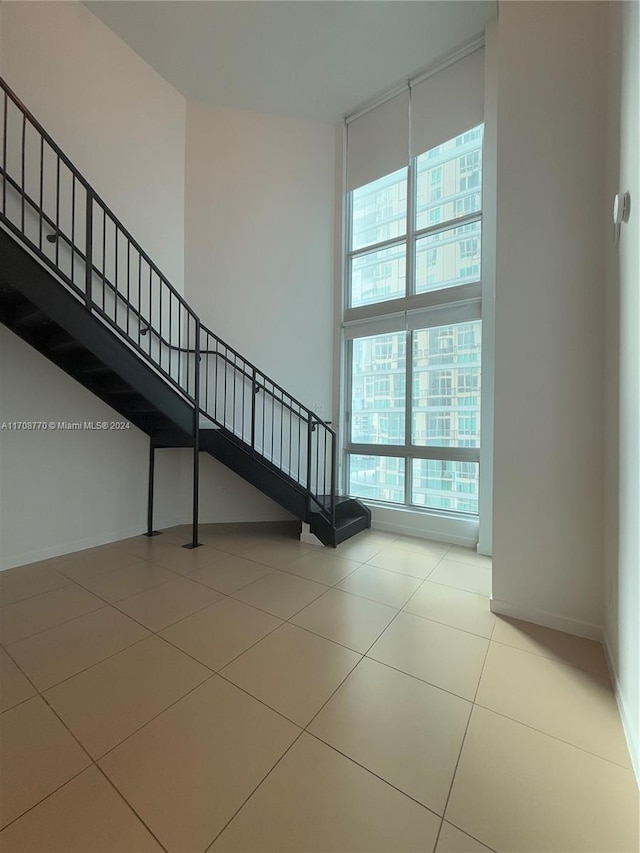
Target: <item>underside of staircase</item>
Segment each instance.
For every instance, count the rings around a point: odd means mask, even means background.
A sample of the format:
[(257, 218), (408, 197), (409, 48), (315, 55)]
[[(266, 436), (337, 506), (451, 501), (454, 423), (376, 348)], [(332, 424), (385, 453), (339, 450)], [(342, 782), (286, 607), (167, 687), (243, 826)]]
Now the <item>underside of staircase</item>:
[[(150, 492), (153, 496), (153, 461), (155, 448), (188, 447), (194, 450), (194, 507), (192, 548), (197, 546), (199, 454), (207, 452), (301, 520), (322, 543), (334, 547), (372, 524), (370, 511), (357, 500), (336, 494), (337, 436), (330, 426), (206, 327), (4, 81), (0, 80), (4, 107), (0, 213), (0, 321), (150, 438)], [(44, 198), (45, 151), (56, 158), (57, 180), (54, 198)], [(7, 117), (13, 112), (20, 119), (11, 125)], [(41, 153), (29, 159), (25, 152), (39, 149)], [(153, 525), (151, 499), (149, 510), (149, 534)], [(64, 181), (74, 188), (65, 194)], [(61, 210), (66, 199), (70, 210)]]

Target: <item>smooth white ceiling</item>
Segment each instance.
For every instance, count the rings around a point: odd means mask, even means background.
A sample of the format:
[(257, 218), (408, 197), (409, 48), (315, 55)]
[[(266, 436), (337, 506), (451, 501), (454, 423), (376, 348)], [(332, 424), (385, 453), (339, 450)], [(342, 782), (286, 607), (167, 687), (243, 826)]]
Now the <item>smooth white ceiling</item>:
[(98, 0), (85, 5), (188, 99), (313, 120), (334, 121), (415, 73), (479, 33), (497, 13), (497, 0), (447, 0), (440, 2), (393, 0), (228, 0), (172, 0), (165, 2), (130, 0)]

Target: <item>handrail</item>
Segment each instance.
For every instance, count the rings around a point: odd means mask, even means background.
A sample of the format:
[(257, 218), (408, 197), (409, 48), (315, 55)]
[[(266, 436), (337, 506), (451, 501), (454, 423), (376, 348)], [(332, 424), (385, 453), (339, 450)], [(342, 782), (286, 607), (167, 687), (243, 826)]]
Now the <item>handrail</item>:
[[(275, 471), (306, 491), (308, 510), (316, 504), (335, 527), (337, 436), (329, 424), (207, 327), (82, 174), (1, 76), (0, 89), (4, 90), (1, 177), (3, 186), (0, 211), (0, 220), (69, 286), (83, 301), (87, 310), (100, 318), (158, 370), (194, 407), (194, 446), (197, 454), (201, 414), (232, 434), (253, 457), (260, 458)], [(8, 128), (9, 102), (21, 115), (18, 127), (19, 180), (8, 172), (9, 133)], [(39, 181), (39, 199), (27, 190), (27, 179), (34, 185), (30, 170), (27, 176), (27, 136), (32, 139), (30, 127), (38, 134), (39, 160), (29, 151), (29, 171), (36, 160), (34, 175)], [(51, 168), (45, 158), (45, 142), (55, 169), (55, 218), (44, 209), (51, 200), (44, 193), (44, 176)], [(7, 215), (7, 186), (17, 194), (20, 208), (18, 218)], [(71, 184), (70, 199), (61, 195), (62, 165), (68, 171)], [(70, 208), (70, 237), (61, 221), (61, 201)], [(71, 273), (61, 265), (60, 247), (71, 252)], [(84, 215), (84, 243), (77, 241), (76, 225)], [(216, 357), (215, 366), (200, 369), (201, 356)], [(168, 338), (164, 335), (163, 308), (168, 314)], [(223, 378), (218, 386), (218, 358), (223, 365)], [(194, 469), (194, 506), (197, 502), (197, 473)], [(74, 272), (82, 263), (84, 270), (80, 282)], [(250, 395), (250, 421), (247, 427), (247, 391)], [(259, 409), (255, 397), (262, 390), (265, 395)], [(37, 239), (33, 236), (33, 222), (26, 214), (37, 220)], [(47, 255), (44, 240), (56, 245)], [(306, 443), (306, 462), (303, 466), (302, 443)], [(210, 389), (213, 397), (213, 412), (208, 407)], [(218, 417), (218, 404), (222, 406), (222, 418)], [(119, 256), (119, 247), (124, 244), (124, 252)], [(77, 206), (77, 185), (81, 188)], [(228, 386), (228, 366), (232, 368)], [(53, 233), (42, 235), (47, 227)], [(142, 337), (149, 336), (143, 348)]]

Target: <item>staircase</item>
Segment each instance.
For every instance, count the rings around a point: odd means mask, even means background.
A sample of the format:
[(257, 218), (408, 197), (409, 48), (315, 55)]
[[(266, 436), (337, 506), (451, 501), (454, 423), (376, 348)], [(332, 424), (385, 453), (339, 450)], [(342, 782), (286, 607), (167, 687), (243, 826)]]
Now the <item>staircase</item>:
[(323, 420), (206, 327), (138, 243), (4, 81), (0, 77), (2, 145), (0, 177), (0, 321), (150, 437), (148, 535), (152, 535), (155, 448), (184, 447), (193, 448), (193, 536), (189, 547), (198, 547), (199, 454), (206, 451), (308, 525), (322, 544), (334, 547), (371, 524), (370, 511), (358, 501), (336, 494), (337, 434)]

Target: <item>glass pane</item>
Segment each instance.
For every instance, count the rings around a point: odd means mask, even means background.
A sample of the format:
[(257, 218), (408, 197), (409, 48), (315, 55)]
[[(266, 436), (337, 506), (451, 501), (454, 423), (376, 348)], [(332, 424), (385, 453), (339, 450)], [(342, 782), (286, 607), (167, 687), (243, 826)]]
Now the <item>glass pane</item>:
[(406, 336), (404, 332), (399, 332), (353, 340), (352, 378), (351, 442), (361, 444), (405, 444), (406, 356)]
[(353, 191), (352, 196), (351, 250), (355, 250), (396, 237), (403, 236), (406, 232), (407, 168), (398, 171)]
[(421, 446), (468, 447), (480, 447), (481, 337), (481, 321), (465, 322), (415, 331), (412, 335), (413, 358), (412, 405), (412, 442)]
[(483, 124), (450, 140), (419, 156), (416, 161), (417, 200), (416, 205), (416, 226), (417, 230), (456, 218), (481, 209), (482, 153)]
[(388, 502), (404, 503), (404, 490), (405, 462), (403, 458), (358, 455), (349, 455), (349, 494), (354, 497), (366, 498)]
[(478, 491), (479, 469), (478, 463), (418, 459), (412, 461), (412, 490), (411, 501), (414, 505), (468, 513), (478, 514)]
[(479, 221), (445, 231), (429, 235), (416, 241), (416, 293), (422, 293), (481, 280), (481, 225)]
[(404, 242), (398, 246), (356, 257), (351, 261), (351, 306), (356, 307), (375, 303), (404, 296), (406, 291), (405, 277), (406, 257), (406, 246)]

